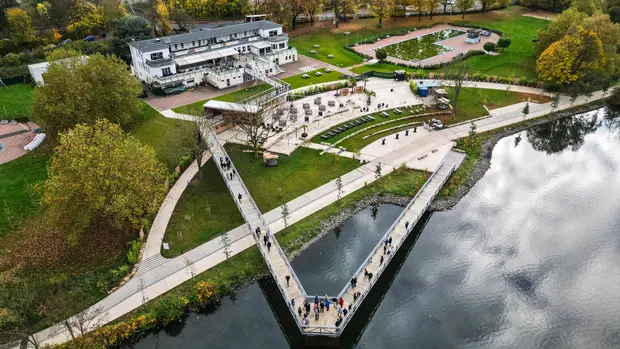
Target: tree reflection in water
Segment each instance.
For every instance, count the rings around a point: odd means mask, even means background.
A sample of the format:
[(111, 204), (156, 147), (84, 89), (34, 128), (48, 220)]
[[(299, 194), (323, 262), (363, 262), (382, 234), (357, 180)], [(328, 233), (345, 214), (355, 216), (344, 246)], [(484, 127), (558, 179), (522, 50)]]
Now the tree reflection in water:
[(567, 117), (555, 120), (545, 124), (527, 130), (526, 134), (528, 140), (534, 149), (549, 154), (558, 153), (568, 149), (572, 151), (577, 151), (583, 145), (585, 136), (597, 130), (600, 124), (598, 112), (591, 112), (579, 117)]

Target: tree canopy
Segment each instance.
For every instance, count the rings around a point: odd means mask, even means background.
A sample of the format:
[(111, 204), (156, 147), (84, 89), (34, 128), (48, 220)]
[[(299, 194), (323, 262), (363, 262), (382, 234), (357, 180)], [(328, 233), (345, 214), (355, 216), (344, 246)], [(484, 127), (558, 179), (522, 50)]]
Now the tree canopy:
[(139, 229), (144, 216), (156, 212), (167, 190), (165, 179), (165, 168), (156, 158), (155, 152), (151, 146), (143, 144), (132, 136), (124, 133), (119, 126), (103, 119), (96, 121), (93, 125), (79, 124), (72, 129), (59, 135), (59, 143), (54, 152), (48, 166), (48, 178), (43, 185), (43, 201), (52, 224), (68, 234), (70, 241), (77, 241), (81, 233), (89, 227), (104, 230), (109, 227), (117, 229), (125, 227)]
[(129, 41), (134, 38), (137, 41), (149, 39), (155, 37), (152, 25), (148, 21), (142, 17), (136, 16), (126, 16), (119, 21), (116, 28), (116, 35), (119, 40)]
[(37, 87), (35, 91), (33, 113), (39, 122), (44, 126), (49, 137), (54, 141), (57, 134), (73, 127), (79, 123), (92, 123), (99, 119), (107, 119), (121, 125), (129, 125), (140, 112), (140, 101), (137, 97), (142, 93), (142, 84), (133, 77), (127, 69), (127, 65), (114, 56), (104, 56), (100, 54), (94, 54), (84, 61), (80, 58), (72, 58), (51, 62), (44, 76), (45, 85)]

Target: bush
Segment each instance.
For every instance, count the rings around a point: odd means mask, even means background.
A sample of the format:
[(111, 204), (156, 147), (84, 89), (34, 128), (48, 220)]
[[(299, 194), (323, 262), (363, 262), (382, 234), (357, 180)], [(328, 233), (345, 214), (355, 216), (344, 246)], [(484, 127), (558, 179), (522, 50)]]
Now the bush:
[(130, 245), (130, 249), (127, 255), (127, 259), (128, 263), (132, 264), (132, 265), (137, 263), (138, 261), (139, 254), (142, 246), (142, 242), (138, 239), (136, 239), (136, 240), (129, 243)]
[(418, 89), (418, 87), (414, 80), (413, 79), (409, 81), (410, 88), (412, 93), (415, 95), (417, 95)]
[(158, 321), (161, 326), (164, 326), (173, 321), (177, 321), (181, 319), (185, 313), (187, 305), (190, 302), (184, 297), (178, 297), (170, 295), (163, 297), (155, 307), (153, 310), (153, 314), (154, 318)]
[(490, 52), (492, 52), (496, 50), (496, 44), (492, 42), (486, 42), (483, 47), (485, 51)]
[(502, 37), (498, 40), (497, 45), (497, 47), (500, 48), (504, 49), (510, 46), (511, 42), (511, 39), (506, 37)]
[(382, 48), (376, 50), (376, 58), (380, 60), (384, 60), (387, 59), (388, 56), (386, 50)]
[(212, 283), (204, 281), (196, 283), (195, 288), (196, 296), (198, 300), (202, 305), (215, 301), (217, 298), (217, 291), (215, 285)]

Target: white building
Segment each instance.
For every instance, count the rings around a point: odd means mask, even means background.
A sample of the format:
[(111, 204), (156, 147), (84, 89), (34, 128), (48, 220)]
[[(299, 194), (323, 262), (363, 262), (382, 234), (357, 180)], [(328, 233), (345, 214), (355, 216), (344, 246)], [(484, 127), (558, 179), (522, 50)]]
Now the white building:
[[(48, 61), (39, 63), (28, 65), (29, 72), (33, 80), (36, 84), (44, 85), (44, 81), (43, 74), (46, 73), (50, 63)], [(85, 63), (89, 56), (80, 56), (82, 63)], [(68, 62), (70, 58), (58, 60), (61, 62)]]
[(282, 26), (265, 20), (261, 20), (215, 28), (202, 28), (193, 30), (189, 33), (129, 43), (132, 57), (132, 73), (155, 89), (161, 88), (167, 93), (179, 88), (190, 87), (206, 82), (220, 89), (256, 79), (260, 79), (283, 72), (279, 65), (297, 61), (297, 50), (288, 46), (288, 36), (282, 32)]

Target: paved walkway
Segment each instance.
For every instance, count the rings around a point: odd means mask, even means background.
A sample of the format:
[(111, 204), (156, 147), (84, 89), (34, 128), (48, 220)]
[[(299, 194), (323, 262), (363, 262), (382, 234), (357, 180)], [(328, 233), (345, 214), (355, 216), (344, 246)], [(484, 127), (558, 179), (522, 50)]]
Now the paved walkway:
[[(225, 260), (221, 236), (147, 271), (140, 273), (126, 284), (99, 302), (93, 307), (101, 307), (103, 313), (92, 322), (106, 323), (115, 320), (142, 305), (144, 301), (155, 298), (175, 287)], [(402, 163), (418, 157), (425, 152), (407, 147), (402, 147), (363, 166), (347, 174), (342, 177), (345, 195), (349, 194), (375, 180), (374, 169), (375, 163), (381, 161), (384, 165), (382, 174), (386, 175)], [(290, 217), (289, 224), (294, 223), (329, 205), (337, 200), (338, 192), (334, 180), (289, 202)], [(512, 106), (494, 110), (493, 116), (477, 122), (478, 131), (483, 132), (525, 120), (519, 111), (523, 107)], [(231, 241), (230, 249), (233, 256), (256, 244), (255, 240), (247, 226), (243, 225), (226, 233)], [(438, 145), (444, 145), (468, 134), (470, 125), (466, 124), (428, 134), (424, 139)], [(43, 346), (67, 342), (70, 338), (68, 331), (53, 331), (49, 328), (34, 334)], [(264, 219), (274, 235), (284, 227), (279, 208), (264, 214)], [(579, 97), (572, 104), (567, 96), (561, 97), (558, 111), (603, 98), (603, 93), (599, 91), (594, 93), (590, 99)], [(551, 113), (550, 103), (537, 105), (531, 104), (531, 112), (526, 119), (537, 117)], [(505, 89), (505, 85), (492, 84), (489, 88), (499, 85)]]

